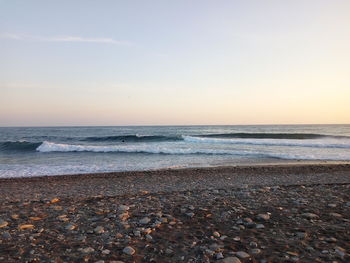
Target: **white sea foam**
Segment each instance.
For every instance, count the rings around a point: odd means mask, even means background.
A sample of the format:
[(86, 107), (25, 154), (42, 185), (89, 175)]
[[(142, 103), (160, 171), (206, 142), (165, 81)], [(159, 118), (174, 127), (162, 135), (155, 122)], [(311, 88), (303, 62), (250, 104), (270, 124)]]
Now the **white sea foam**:
[(218, 155), (233, 155), (251, 157), (258, 157), (275, 158), (295, 160), (301, 159), (304, 160), (350, 160), (350, 156), (348, 151), (344, 149), (344, 151), (332, 153), (328, 152), (321, 153), (315, 149), (311, 151), (291, 151), (282, 153), (282, 152), (259, 150), (229, 149), (201, 148), (190, 148), (189, 146), (174, 144), (154, 144), (120, 145), (99, 146), (93, 145), (82, 145), (60, 144), (49, 142), (43, 142), (37, 149), (37, 151), (45, 153), (50, 152), (91, 152), (102, 153), (100, 152), (109, 153), (115, 152), (124, 153), (138, 153), (161, 154), (167, 154), (182, 155), (195, 154)]
[(189, 136), (183, 136), (183, 138), (186, 142), (199, 143), (215, 143), (226, 144), (249, 145), (254, 145), (277, 146), (290, 146), (305, 147), (328, 148), (350, 148), (350, 139), (335, 139), (331, 138), (319, 139), (306, 139), (302, 140), (290, 139), (244, 139), (238, 138), (230, 139), (212, 138)]

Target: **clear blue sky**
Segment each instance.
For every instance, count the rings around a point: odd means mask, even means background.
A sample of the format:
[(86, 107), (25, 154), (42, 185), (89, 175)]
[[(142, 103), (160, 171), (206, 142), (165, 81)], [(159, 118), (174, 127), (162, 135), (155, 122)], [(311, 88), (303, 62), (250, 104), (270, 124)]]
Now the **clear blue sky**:
[(252, 124), (275, 123), (350, 123), (350, 1), (346, 0), (226, 1), (94, 1), (0, 0), (0, 126), (35, 125), (101, 125), (188, 124)]

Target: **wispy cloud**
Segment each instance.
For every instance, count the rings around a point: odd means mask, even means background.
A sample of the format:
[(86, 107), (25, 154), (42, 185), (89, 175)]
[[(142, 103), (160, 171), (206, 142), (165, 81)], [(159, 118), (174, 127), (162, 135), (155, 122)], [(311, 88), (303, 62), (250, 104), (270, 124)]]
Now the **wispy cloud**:
[(7, 39), (19, 40), (24, 41), (48, 42), (74, 42), (95, 43), (107, 44), (128, 45), (134, 45), (134, 44), (128, 41), (118, 40), (111, 38), (92, 38), (77, 36), (49, 36), (51, 37), (25, 35), (11, 34), (0, 34), (0, 38)]

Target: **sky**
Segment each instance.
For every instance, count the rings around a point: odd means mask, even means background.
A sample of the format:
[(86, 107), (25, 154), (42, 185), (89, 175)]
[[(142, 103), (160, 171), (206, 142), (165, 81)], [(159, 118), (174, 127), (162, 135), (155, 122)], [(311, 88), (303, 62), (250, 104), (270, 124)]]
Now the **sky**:
[(350, 123), (350, 0), (254, 0), (222, 0), (218, 1), (200, 0), (155, 1), (81, 0), (0, 0), (0, 126), (68, 126), (91, 125), (160, 125), (313, 124)]

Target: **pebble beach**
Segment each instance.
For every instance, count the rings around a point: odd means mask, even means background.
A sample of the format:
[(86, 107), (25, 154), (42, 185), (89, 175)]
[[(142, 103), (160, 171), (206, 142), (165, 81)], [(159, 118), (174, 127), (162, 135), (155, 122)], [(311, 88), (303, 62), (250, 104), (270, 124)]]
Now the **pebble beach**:
[(138, 262), (222, 262), (226, 263), (253, 262), (350, 262), (350, 164), (337, 164), (270, 165), (204, 168), (199, 168), (99, 174), (0, 179), (0, 192), (2, 199), (0, 206), (0, 262), (86, 262), (105, 263)]

